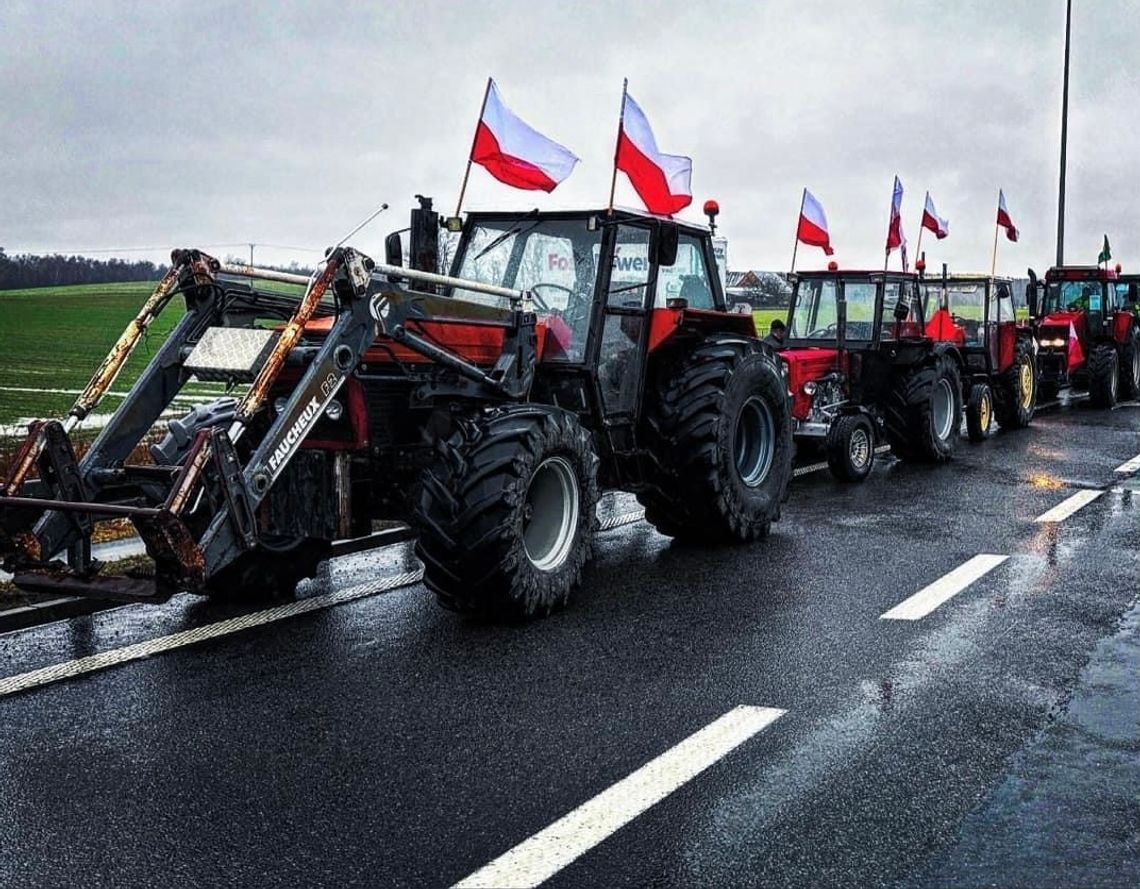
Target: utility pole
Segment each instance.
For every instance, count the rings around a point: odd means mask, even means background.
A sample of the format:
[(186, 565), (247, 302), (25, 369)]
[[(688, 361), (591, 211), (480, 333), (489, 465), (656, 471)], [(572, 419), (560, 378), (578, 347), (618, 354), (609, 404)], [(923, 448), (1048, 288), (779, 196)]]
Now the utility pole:
[(1069, 87), (1070, 52), (1072, 0), (1067, 0), (1064, 58), (1063, 89), (1062, 105), (1058, 207), (1056, 262), (1057, 267), (1064, 265), (1064, 232), (1066, 176), (1067, 130)]

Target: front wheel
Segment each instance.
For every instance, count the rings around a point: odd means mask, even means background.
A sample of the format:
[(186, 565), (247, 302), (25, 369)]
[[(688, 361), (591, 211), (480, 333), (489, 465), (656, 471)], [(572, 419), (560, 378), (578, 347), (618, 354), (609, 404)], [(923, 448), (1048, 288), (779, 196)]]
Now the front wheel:
[(992, 423), (993, 411), (993, 399), (991, 390), (989, 385), (985, 383), (976, 383), (971, 386), (966, 408), (966, 418), (968, 438), (972, 442), (976, 443), (984, 440), (989, 434)]
[(1088, 359), (1089, 391), (1089, 400), (1093, 407), (1110, 408), (1116, 404), (1119, 390), (1119, 359), (1115, 343), (1101, 343), (1094, 347)]
[(862, 482), (870, 473), (873, 467), (875, 452), (874, 428), (870, 420), (862, 414), (851, 414), (838, 417), (829, 429), (825, 445), (829, 468), (836, 479), (847, 482)]
[(708, 339), (680, 361), (660, 383), (649, 405), (647, 423), (659, 473), (652, 486), (638, 495), (646, 510), (646, 519), (663, 534), (682, 540), (704, 543), (752, 541), (768, 534), (772, 522), (777, 520), (791, 474), (792, 447), (790, 411), (777, 357), (758, 341), (725, 337)]
[(456, 432), (442, 444), (437, 460), (423, 474), (414, 505), (414, 521), (419, 533), (415, 551), (424, 565), (424, 583), (449, 610), (496, 619), (517, 620), (546, 616), (567, 602), (590, 555), (596, 519), (598, 460), (590, 437), (571, 413), (543, 405), (513, 405), (497, 408), (460, 421)]

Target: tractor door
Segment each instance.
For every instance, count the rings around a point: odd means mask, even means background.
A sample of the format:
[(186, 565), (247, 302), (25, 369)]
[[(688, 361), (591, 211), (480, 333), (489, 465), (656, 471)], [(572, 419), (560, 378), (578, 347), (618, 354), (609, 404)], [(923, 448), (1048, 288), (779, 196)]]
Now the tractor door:
[(1005, 372), (1013, 363), (1016, 351), (1017, 334), (1015, 313), (1010, 285), (1003, 281), (993, 285), (992, 292), (996, 295), (987, 308), (993, 315), (990, 320), (996, 335), (990, 336), (989, 357), (993, 368), (998, 372)]
[(654, 232), (650, 224), (622, 223), (613, 227), (608, 244), (611, 259), (602, 296), (600, 335), (597, 339), (597, 380), (606, 426), (631, 425), (637, 411), (644, 375), (648, 304), (656, 278), (652, 254)]

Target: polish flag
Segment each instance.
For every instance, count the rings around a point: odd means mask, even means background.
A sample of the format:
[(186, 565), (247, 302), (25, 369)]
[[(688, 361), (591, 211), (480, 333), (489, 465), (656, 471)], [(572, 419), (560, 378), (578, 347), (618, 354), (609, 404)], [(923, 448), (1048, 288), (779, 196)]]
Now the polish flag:
[(1013, 223), (1007, 208), (1003, 191), (999, 189), (999, 201), (997, 213), (996, 224), (1005, 228), (1007, 239), (1012, 242), (1017, 242), (1019, 237), (1019, 232)]
[(896, 174), (894, 182), (888, 232), (886, 243), (886, 252), (888, 257), (893, 249), (899, 248), (901, 252), (903, 271), (908, 271), (907, 240), (903, 229), (901, 215), (901, 203), (903, 196), (903, 186)]
[(569, 175), (579, 159), (569, 150), (539, 133), (515, 115), (502, 101), (496, 84), (491, 79), (481, 118), (478, 124), (470, 160), (482, 166), (496, 179), (518, 189), (551, 191)]
[(938, 240), (944, 239), (949, 233), (949, 221), (939, 216), (928, 191), (927, 191), (922, 221), (922, 226), (927, 229), (932, 231)]
[(798, 224), (797, 235), (798, 241), (807, 245), (821, 247), (827, 256), (833, 255), (834, 251), (831, 246), (830, 241), (828, 224), (823, 207), (813, 195), (805, 189), (803, 195), (802, 206)]
[(615, 160), (616, 167), (625, 173), (649, 212), (662, 215), (672, 215), (690, 204), (692, 200), (691, 178), (692, 162), (690, 157), (662, 153), (658, 148), (650, 125), (644, 113), (632, 96), (626, 93), (624, 99)]

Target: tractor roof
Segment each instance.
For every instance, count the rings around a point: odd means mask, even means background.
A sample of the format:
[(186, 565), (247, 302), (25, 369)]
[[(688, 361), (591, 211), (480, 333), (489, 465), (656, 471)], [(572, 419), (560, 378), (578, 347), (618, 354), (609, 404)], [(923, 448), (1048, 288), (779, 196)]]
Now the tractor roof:
[(651, 221), (672, 222), (681, 229), (696, 234), (707, 234), (710, 230), (708, 226), (701, 223), (648, 213), (629, 208), (615, 208), (611, 211), (607, 209), (553, 210), (485, 211), (468, 211), (465, 216), (472, 221), (491, 221), (516, 220), (526, 217), (532, 217), (536, 219), (567, 220), (580, 219), (584, 220), (594, 217), (601, 219), (611, 218), (617, 221)]
[(822, 270), (802, 271), (791, 273), (790, 277), (794, 280), (799, 278), (808, 279), (844, 279), (861, 278), (871, 280), (914, 281), (918, 280), (917, 272), (908, 272), (873, 270), (839, 269), (837, 270)]
[(1094, 266), (1063, 266), (1048, 268), (1045, 277), (1045, 281), (1114, 281), (1118, 279), (1118, 274), (1115, 270), (1093, 265)]
[[(982, 273), (948, 273), (946, 280), (950, 283), (983, 283), (987, 281), (992, 281), (996, 283), (1012, 283), (1013, 279), (1007, 276), (993, 276)], [(939, 283), (942, 279), (941, 275), (928, 275), (925, 280), (929, 283)]]

